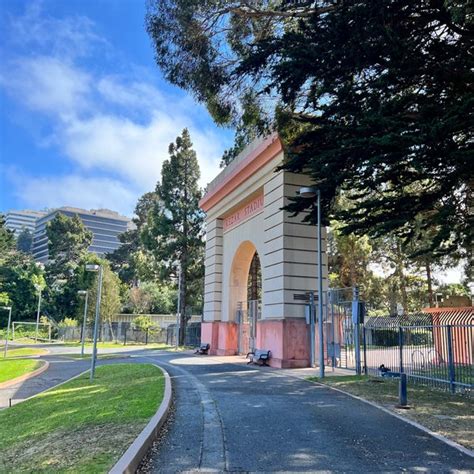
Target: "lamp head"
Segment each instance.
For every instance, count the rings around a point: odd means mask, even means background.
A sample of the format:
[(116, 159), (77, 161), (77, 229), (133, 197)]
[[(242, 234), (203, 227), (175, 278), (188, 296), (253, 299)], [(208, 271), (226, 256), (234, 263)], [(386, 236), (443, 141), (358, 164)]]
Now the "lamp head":
[(87, 295), (87, 291), (85, 290), (78, 290), (77, 293), (79, 296), (83, 296)]
[(86, 264), (86, 271), (97, 272), (99, 271), (100, 267), (100, 265), (96, 264)]
[(303, 198), (307, 199), (314, 198), (317, 194), (318, 191), (317, 188), (313, 187), (303, 187), (298, 191), (298, 195)]
[(9, 311), (13, 308), (10, 306), (3, 306), (2, 308), (8, 311)]

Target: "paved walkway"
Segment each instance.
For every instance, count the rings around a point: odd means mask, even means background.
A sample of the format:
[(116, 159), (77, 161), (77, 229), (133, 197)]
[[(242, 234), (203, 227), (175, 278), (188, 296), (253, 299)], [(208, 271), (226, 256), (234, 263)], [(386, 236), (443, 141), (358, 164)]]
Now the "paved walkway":
[(197, 357), (186, 354), (173, 354), (157, 351), (149, 353), (146, 358), (165, 367), (171, 375), (176, 395), (176, 408), (173, 420), (163, 438), (156, 446), (147, 464), (152, 472), (167, 473), (190, 471), (233, 472), (319, 471), (336, 472), (384, 472), (403, 471), (446, 472), (454, 470), (474, 470), (474, 459), (443, 443), (403, 421), (353, 398), (273, 369), (225, 363), (222, 358)]

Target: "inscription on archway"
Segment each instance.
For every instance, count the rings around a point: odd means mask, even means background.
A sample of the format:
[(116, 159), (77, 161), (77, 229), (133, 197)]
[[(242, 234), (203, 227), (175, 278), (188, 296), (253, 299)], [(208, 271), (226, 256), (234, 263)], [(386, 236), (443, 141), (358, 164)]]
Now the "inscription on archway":
[(242, 223), (248, 219), (263, 211), (264, 207), (264, 198), (263, 193), (251, 201), (240, 208), (232, 214), (223, 220), (223, 231), (225, 232), (233, 228)]

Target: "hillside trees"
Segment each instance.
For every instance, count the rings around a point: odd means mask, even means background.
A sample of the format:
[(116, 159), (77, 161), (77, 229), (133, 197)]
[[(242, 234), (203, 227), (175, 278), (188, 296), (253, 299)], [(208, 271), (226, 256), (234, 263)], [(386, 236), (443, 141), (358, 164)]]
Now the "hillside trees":
[(17, 238), (16, 243), (17, 250), (21, 251), (25, 253), (30, 253), (32, 249), (33, 239), (33, 234), (29, 229), (25, 228), (20, 232), (20, 233)]
[[(37, 293), (35, 285), (44, 286), (44, 271), (33, 259), (31, 255), (18, 251), (16, 247), (13, 233), (6, 229), (4, 224), (4, 220), (0, 218), (0, 304), (5, 305), (12, 305), (12, 316), (14, 320), (23, 320), (32, 319), (34, 315), (37, 303)], [(4, 311), (0, 311), (0, 326), (5, 326), (8, 313)]]
[(147, 192), (139, 199), (135, 208), (135, 216), (132, 220), (135, 226), (135, 228), (129, 230), (119, 236), (121, 246), (107, 257), (111, 264), (111, 268), (117, 273), (122, 281), (127, 284), (137, 286), (140, 280), (150, 280), (155, 278), (157, 270), (154, 260), (153, 253), (149, 251), (142, 245), (141, 236), (142, 230), (147, 221), (149, 212), (154, 208), (157, 198), (156, 192)]

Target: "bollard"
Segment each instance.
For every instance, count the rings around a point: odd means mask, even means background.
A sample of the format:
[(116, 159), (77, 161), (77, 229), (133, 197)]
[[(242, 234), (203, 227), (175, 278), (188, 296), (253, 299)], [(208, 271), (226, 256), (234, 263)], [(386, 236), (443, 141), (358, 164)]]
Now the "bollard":
[(408, 406), (407, 397), (407, 377), (406, 373), (401, 373), (400, 375), (399, 386), (399, 403), (397, 406), (397, 408), (409, 409), (410, 407)]

